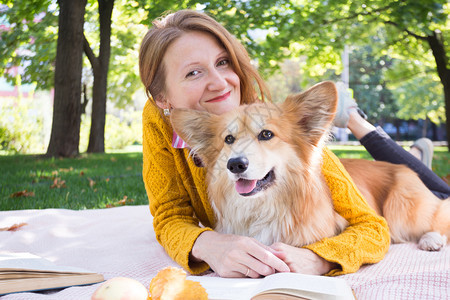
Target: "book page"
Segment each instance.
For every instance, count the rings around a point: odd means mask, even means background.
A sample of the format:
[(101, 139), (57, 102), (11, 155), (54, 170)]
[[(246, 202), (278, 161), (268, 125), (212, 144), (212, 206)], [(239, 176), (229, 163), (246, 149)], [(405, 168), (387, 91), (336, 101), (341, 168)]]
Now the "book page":
[(256, 288), (256, 294), (264, 294), (272, 291), (281, 292), (302, 297), (314, 299), (343, 299), (341, 300), (350, 299), (354, 299), (353, 293), (350, 287), (344, 279), (333, 277), (309, 275), (294, 273), (277, 273), (264, 278), (262, 283)]
[(4, 252), (0, 252), (0, 272), (11, 271), (38, 271), (68, 273), (94, 273), (84, 269), (70, 266), (60, 266), (48, 260), (32, 254), (30, 253), (20, 253)]
[(188, 276), (187, 278), (188, 280), (197, 281), (205, 288), (208, 295), (208, 300), (248, 300), (254, 293), (259, 284), (261, 283), (262, 279), (240, 278), (224, 278), (218, 277), (196, 276)]
[(88, 271), (81, 268), (64, 266), (59, 266), (48, 260), (29, 253), (22, 253), (0, 252), (0, 295), (14, 292), (29, 291), (66, 287), (76, 285), (84, 285), (104, 281), (103, 275)]
[(267, 295), (281, 294), (288, 295), (293, 295), (299, 299), (302, 297), (309, 299), (322, 299), (326, 300), (331, 299), (341, 300), (355, 299), (350, 287), (344, 279), (333, 277), (307, 275), (295, 273), (278, 273), (259, 279), (252, 279), (248, 278), (238, 279), (214, 277), (196, 276), (188, 276), (187, 279), (200, 282), (206, 290), (208, 294), (208, 298), (212, 300), (239, 300), (262, 299), (256, 295), (266, 295), (264, 299), (270, 299)]
[(57, 288), (63, 288), (76, 285), (83, 285), (101, 282), (104, 280), (103, 276), (99, 274), (71, 274), (73, 275), (60, 276), (54, 277), (50, 279), (48, 278), (36, 278), (14, 279), (0, 280), (0, 295), (17, 292), (28, 291), (33, 291), (50, 289)]

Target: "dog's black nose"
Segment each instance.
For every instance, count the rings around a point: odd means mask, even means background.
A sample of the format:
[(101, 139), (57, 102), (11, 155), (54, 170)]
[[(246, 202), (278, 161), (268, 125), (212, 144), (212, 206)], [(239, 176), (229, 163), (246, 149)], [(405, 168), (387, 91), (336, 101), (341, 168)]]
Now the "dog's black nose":
[(236, 158), (232, 158), (228, 161), (227, 166), (228, 170), (235, 174), (242, 173), (248, 168), (249, 161), (248, 160), (246, 157), (238, 157)]

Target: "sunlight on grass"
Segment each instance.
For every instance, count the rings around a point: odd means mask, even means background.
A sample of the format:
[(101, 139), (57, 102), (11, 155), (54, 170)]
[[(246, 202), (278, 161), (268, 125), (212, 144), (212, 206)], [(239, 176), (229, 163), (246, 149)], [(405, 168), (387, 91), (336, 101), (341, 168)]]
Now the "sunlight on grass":
[[(72, 209), (103, 208), (119, 202), (125, 198), (128, 200), (123, 204), (147, 204), (148, 202), (142, 179), (142, 153), (109, 153), (107, 154), (83, 154), (79, 157), (66, 159), (44, 158), (37, 156), (26, 155), (4, 156), (0, 157), (0, 167), (2, 171), (0, 175), (0, 209), (5, 210), (33, 208), (37, 209), (55, 207)], [(24, 191), (23, 196), (12, 196), (16, 193)], [(29, 192), (33, 192), (35, 196), (25, 196)]]

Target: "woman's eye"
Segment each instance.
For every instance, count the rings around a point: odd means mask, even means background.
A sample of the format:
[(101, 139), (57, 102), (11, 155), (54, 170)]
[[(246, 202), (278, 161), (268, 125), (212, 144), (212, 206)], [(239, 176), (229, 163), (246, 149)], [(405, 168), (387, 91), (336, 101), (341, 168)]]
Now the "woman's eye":
[(263, 130), (259, 133), (258, 138), (258, 140), (269, 140), (274, 137), (274, 135), (272, 131), (268, 130)]
[(229, 64), (229, 60), (227, 59), (222, 59), (224, 60), (220, 60), (217, 65), (220, 66), (228, 65)]
[(235, 138), (231, 135), (227, 135), (225, 138), (225, 143), (230, 144), (232, 144), (235, 140)]
[(195, 70), (190, 72), (186, 75), (186, 79), (188, 77), (195, 76), (200, 73), (198, 72), (200, 71)]

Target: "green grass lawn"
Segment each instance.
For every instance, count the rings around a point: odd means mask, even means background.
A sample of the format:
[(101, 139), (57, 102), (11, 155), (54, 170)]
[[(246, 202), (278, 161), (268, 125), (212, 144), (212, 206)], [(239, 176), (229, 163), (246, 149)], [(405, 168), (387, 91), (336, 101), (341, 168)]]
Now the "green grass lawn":
[(45, 158), (33, 156), (18, 155), (12, 156), (0, 156), (0, 209), (5, 210), (53, 208), (82, 209), (104, 208), (110, 205), (119, 205), (124, 202), (128, 204), (144, 204), (148, 202), (142, 179), (142, 153), (115, 153), (113, 154), (84, 154), (77, 158), (63, 159)]
[[(147, 204), (147, 198), (142, 179), (142, 154), (138, 152), (131, 153), (84, 154), (77, 158), (65, 159), (44, 158), (36, 156), (17, 155), (9, 156), (0, 156), (0, 210), (38, 209), (49, 208), (83, 209), (102, 208), (110, 206)], [(450, 172), (450, 154), (445, 147), (437, 147), (435, 151), (433, 163), (435, 172), (442, 177), (446, 177)], [(363, 158), (370, 159), (370, 155), (361, 146), (329, 146), (340, 157)]]

